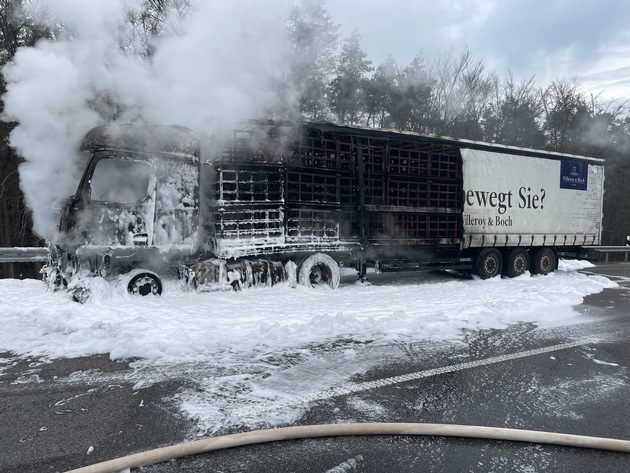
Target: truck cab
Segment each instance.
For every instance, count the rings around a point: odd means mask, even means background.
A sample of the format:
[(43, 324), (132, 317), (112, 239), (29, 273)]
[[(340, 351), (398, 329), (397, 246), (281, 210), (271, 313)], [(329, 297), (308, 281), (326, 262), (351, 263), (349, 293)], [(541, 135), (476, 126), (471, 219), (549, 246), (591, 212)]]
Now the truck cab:
[(169, 266), (175, 252), (184, 258), (199, 249), (199, 176), (200, 172), (199, 143), (189, 130), (177, 126), (161, 127), (140, 130), (136, 127), (110, 125), (93, 129), (86, 136), (81, 146), (87, 157), (87, 163), (75, 194), (65, 202), (60, 219), (60, 248), (66, 261), (65, 276), (81, 271), (106, 277), (130, 272), (140, 266), (148, 271), (161, 272)]

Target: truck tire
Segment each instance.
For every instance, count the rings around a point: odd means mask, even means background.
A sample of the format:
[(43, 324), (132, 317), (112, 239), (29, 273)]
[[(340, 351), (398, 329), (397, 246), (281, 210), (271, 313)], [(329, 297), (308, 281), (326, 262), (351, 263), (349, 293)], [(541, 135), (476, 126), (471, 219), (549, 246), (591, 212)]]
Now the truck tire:
[(132, 277), (127, 286), (127, 291), (132, 295), (139, 295), (144, 296), (152, 294), (153, 295), (161, 295), (162, 291), (162, 283), (159, 277), (154, 273), (147, 271), (142, 271)]
[(547, 247), (543, 247), (535, 251), (533, 255), (532, 261), (531, 270), (533, 274), (541, 274), (545, 275), (555, 270), (557, 266), (557, 258), (555, 253), (553, 249)]
[(482, 279), (489, 279), (501, 274), (502, 272), (503, 263), (501, 253), (496, 249), (492, 248), (488, 248), (481, 251), (475, 262), (474, 273)]
[(504, 269), (504, 275), (511, 278), (520, 276), (530, 269), (530, 260), (529, 253), (524, 248), (518, 248), (510, 251), (507, 257), (507, 260)]
[(298, 276), (298, 282), (302, 285), (309, 287), (327, 287), (331, 289), (337, 288), (339, 283), (340, 277), (339, 267), (335, 260), (327, 254), (321, 253), (316, 253), (309, 256), (300, 264)]

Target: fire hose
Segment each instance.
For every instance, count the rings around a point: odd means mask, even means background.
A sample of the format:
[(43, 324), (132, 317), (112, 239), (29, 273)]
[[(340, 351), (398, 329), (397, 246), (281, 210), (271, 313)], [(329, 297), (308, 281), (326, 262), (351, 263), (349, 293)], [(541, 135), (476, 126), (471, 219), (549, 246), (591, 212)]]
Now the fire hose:
[(350, 423), (346, 424), (333, 424), (298, 426), (261, 430), (227, 435), (193, 441), (134, 454), (69, 471), (66, 473), (109, 473), (166, 461), (182, 457), (235, 447), (279, 441), (323, 437), (370, 435), (396, 435), (462, 437), (546, 444), (560, 446), (586, 448), (630, 453), (630, 440), (624, 440), (568, 434), (516, 429), (449, 424), (413, 423)]

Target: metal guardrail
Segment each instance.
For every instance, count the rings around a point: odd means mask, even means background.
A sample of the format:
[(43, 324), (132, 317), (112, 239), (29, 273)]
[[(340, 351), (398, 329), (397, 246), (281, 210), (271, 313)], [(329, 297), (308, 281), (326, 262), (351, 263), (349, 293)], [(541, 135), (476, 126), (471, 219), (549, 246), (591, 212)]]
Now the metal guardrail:
[(625, 253), (625, 257), (624, 261), (628, 262), (628, 255), (630, 252), (630, 246), (583, 246), (582, 249), (588, 251), (592, 251), (600, 253), (604, 253), (605, 257), (605, 262), (609, 262), (609, 253)]
[(47, 262), (50, 254), (49, 249), (40, 247), (0, 247), (0, 263), (27, 262)]
[[(0, 263), (25, 262), (47, 262), (50, 255), (49, 249), (41, 247), (0, 247)], [(625, 261), (628, 261), (630, 250), (630, 245), (628, 246), (581, 246), (583, 250), (605, 254), (605, 262), (608, 262), (610, 253), (625, 253)]]

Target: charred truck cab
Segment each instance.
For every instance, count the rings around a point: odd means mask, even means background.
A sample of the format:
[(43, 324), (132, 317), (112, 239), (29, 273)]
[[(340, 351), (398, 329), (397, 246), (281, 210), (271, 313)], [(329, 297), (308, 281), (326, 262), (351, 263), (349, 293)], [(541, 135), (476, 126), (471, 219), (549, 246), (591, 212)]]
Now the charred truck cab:
[(515, 277), (528, 271), (545, 274), (556, 269), (558, 251), (579, 254), (582, 245), (599, 245), (602, 218), (603, 160), (514, 147), (403, 132), (335, 125), (325, 122), (290, 125), (267, 123), (249, 123), (240, 129), (217, 135), (211, 140), (180, 126), (145, 127), (112, 125), (91, 129), (81, 145), (89, 159), (76, 193), (64, 206), (56, 255), (47, 269), (48, 280), (59, 288), (69, 284), (79, 301), (86, 297), (84, 277), (97, 276), (118, 281), (130, 294), (161, 294), (163, 278), (173, 276), (196, 288), (239, 288), (257, 284), (270, 285), (284, 280), (309, 285), (338, 286), (340, 265), (355, 267), (359, 278), (365, 279), (368, 266), (383, 271), (454, 269), (470, 271), (484, 279), (500, 275)]
[(87, 295), (80, 283), (81, 278), (87, 276), (101, 276), (109, 279), (126, 276), (129, 293), (160, 294), (162, 290), (162, 277), (171, 271), (174, 262), (186, 263), (198, 249), (200, 148), (198, 140), (190, 130), (174, 126), (145, 128), (126, 126), (108, 126), (93, 129), (85, 136), (81, 148), (89, 157), (76, 193), (63, 207), (60, 224), (61, 239), (56, 252), (58, 256), (53, 274), (58, 283), (78, 278), (79, 287), (76, 296), (80, 298)]

